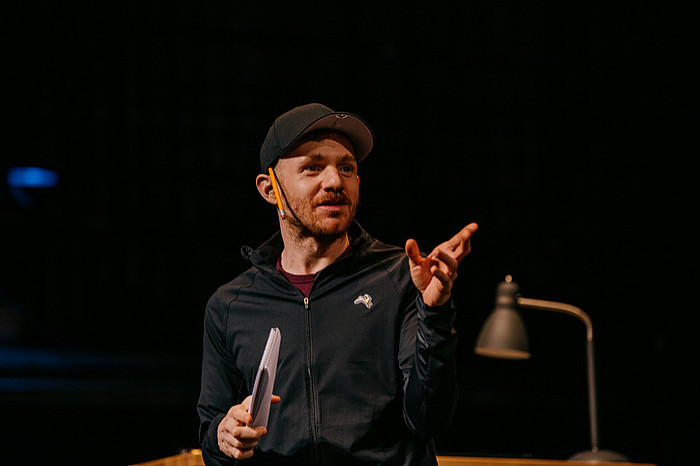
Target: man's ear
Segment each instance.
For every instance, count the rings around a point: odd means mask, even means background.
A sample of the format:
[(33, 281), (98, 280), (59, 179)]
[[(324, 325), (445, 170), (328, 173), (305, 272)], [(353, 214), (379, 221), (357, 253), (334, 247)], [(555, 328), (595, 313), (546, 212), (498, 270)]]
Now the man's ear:
[(256, 186), (260, 194), (265, 201), (276, 206), (277, 202), (271, 180), (269, 175), (263, 174), (259, 174), (256, 178)]

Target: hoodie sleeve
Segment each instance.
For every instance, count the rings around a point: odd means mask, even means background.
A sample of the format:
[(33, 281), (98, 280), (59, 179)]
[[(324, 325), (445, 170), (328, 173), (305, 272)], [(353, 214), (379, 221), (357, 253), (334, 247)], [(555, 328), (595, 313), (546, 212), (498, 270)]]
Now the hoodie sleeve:
[(236, 464), (236, 461), (224, 455), (218, 447), (217, 430), (220, 422), (231, 407), (237, 403), (238, 393), (235, 388), (244, 385), (240, 372), (233, 362), (230, 353), (227, 348), (225, 338), (228, 313), (228, 306), (215, 294), (210, 300), (206, 309), (204, 325), (201, 389), (197, 408), (200, 420), (199, 437), (206, 465), (213, 465)]
[(456, 314), (456, 310), (451, 300), (445, 305), (438, 307), (427, 307), (419, 293), (415, 297), (410, 303), (402, 321), (399, 346), (399, 364), (403, 373), (403, 383), (404, 393), (403, 414), (406, 425), (414, 434), (426, 438), (432, 438), (446, 431), (454, 414), (457, 398), (457, 388), (455, 355), (457, 344), (457, 335), (452, 326)]

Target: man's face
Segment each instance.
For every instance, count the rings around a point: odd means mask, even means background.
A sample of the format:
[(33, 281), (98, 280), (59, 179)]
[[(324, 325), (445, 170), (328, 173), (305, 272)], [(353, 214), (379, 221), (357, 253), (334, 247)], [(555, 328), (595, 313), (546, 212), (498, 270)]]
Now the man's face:
[(342, 236), (346, 233), (355, 214), (359, 198), (359, 181), (353, 147), (349, 140), (340, 133), (328, 132), (319, 135), (312, 140), (300, 143), (278, 161), (275, 171), (285, 195), (287, 204), (293, 215), (288, 215), (287, 219), (302, 237), (310, 236), (320, 240), (333, 240)]

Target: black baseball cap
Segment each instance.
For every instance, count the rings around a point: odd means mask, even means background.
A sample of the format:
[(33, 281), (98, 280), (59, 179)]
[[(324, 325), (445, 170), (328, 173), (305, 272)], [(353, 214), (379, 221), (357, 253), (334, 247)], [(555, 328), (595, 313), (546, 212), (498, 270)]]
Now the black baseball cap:
[(296, 142), (304, 135), (312, 131), (324, 129), (337, 131), (343, 133), (353, 143), (356, 160), (359, 162), (367, 156), (373, 147), (373, 134), (368, 125), (359, 117), (350, 113), (336, 112), (320, 103), (312, 103), (294, 108), (278, 117), (270, 128), (261, 148), (260, 155), (261, 170), (264, 173)]

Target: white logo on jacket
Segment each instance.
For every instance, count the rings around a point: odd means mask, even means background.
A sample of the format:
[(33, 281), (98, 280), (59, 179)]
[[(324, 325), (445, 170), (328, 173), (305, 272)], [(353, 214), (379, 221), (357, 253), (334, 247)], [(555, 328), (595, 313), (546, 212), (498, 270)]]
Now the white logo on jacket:
[(367, 309), (370, 309), (373, 305), (372, 298), (369, 294), (366, 294), (359, 296), (354, 300), (354, 304), (359, 304), (361, 303), (365, 305)]

